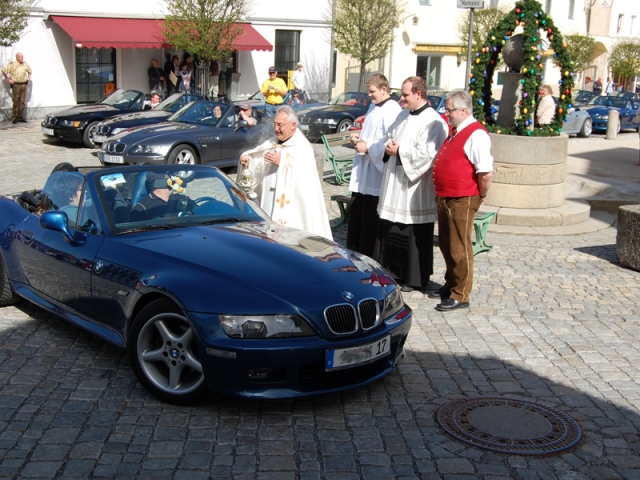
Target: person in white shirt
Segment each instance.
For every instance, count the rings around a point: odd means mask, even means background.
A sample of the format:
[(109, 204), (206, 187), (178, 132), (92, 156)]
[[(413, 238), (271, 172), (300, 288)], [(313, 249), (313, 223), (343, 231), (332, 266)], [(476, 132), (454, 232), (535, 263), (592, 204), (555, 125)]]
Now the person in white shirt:
[(302, 102), (307, 100), (305, 77), (303, 70), (303, 63), (297, 63), (296, 70), (292, 76), (291, 79), (295, 89), (302, 97)]
[(543, 85), (539, 92), (539, 98), (538, 107), (536, 113), (537, 120), (539, 125), (548, 125), (552, 122), (555, 115), (555, 111), (556, 107), (552, 95), (551, 87), (547, 85)]
[(372, 101), (365, 118), (362, 130), (351, 135), (351, 139), (355, 146), (356, 153), (353, 163), (349, 189), (353, 193), (348, 226), (346, 247), (368, 256), (373, 256), (375, 238), (377, 233), (379, 218), (377, 209), (384, 165), (383, 161), (387, 131), (402, 110), (398, 103), (390, 97), (388, 90), (388, 80), (384, 75), (374, 74), (367, 82), (368, 94)]
[(434, 186), (432, 179), (432, 168), (437, 153), (447, 136), (447, 124), (428, 102), (426, 82), (420, 76), (406, 78), (402, 85), (401, 98), (404, 102), (403, 110), (389, 129), (390, 137), (384, 150), (389, 159), (385, 162), (378, 206), (380, 220), (374, 250), (374, 258), (389, 271), (395, 280), (402, 285), (402, 292), (410, 292), (415, 289), (426, 292), (429, 287), (430, 277), (433, 273), (433, 244), (434, 224), (437, 217)]
[(607, 84), (605, 89), (605, 93), (608, 95), (614, 92), (615, 86), (615, 82), (613, 82), (611, 78), (608, 77), (607, 80)]

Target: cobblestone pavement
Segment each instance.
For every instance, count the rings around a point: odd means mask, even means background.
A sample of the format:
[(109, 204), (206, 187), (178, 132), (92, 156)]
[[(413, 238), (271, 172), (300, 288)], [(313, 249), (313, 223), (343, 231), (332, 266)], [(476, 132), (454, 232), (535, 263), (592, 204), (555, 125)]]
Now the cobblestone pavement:
[[(507, 479), (640, 479), (640, 372), (640, 325), (640, 273), (621, 268), (616, 255), (614, 227), (598, 232), (579, 236), (537, 237), (491, 234), (494, 251), (477, 255), (472, 308), (445, 314), (434, 311), (435, 301), (415, 292), (405, 297), (415, 313), (404, 364), (380, 381), (345, 393), (287, 401), (248, 401), (212, 395), (205, 403), (189, 408), (160, 404), (138, 384), (124, 353), (26, 302), (0, 309), (0, 478), (299, 479)], [(453, 399), (483, 395), (518, 397), (554, 407), (576, 418), (585, 436), (580, 445), (569, 453), (548, 457), (509, 456), (472, 448), (449, 437), (435, 422), (436, 409)], [(41, 185), (53, 165), (63, 161), (97, 165), (89, 150), (43, 142), (36, 124), (13, 128), (0, 126), (0, 150), (3, 160), (2, 192), (17, 191)], [(445, 269), (436, 252), (436, 282)], [(327, 197), (346, 188), (326, 184)], [(344, 240), (344, 227), (335, 237)]]

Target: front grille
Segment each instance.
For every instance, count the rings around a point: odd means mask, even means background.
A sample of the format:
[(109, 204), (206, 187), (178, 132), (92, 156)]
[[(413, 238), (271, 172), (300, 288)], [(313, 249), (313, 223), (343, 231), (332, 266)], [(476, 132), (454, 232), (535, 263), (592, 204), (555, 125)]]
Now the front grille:
[(361, 326), (365, 330), (371, 329), (377, 325), (379, 318), (379, 305), (377, 301), (372, 299), (362, 301), (359, 305), (359, 310)]
[(108, 142), (105, 144), (103, 144), (103, 150), (109, 153), (123, 153), (126, 149), (126, 144), (118, 142)]
[(99, 125), (96, 130), (98, 134), (102, 135), (106, 135), (109, 133), (110, 129), (111, 128), (107, 125)]
[(328, 325), (332, 332), (336, 334), (345, 334), (354, 333), (357, 329), (356, 313), (354, 307), (346, 304), (329, 307), (325, 311), (325, 318)]
[(48, 116), (45, 119), (45, 125), (49, 127), (52, 127), (56, 125), (57, 123), (57, 119), (56, 117)]

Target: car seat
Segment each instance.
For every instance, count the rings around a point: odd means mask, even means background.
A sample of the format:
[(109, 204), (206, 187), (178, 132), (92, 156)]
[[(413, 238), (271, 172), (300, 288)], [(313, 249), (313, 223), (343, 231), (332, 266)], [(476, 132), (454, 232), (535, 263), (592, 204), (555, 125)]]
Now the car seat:
[(141, 172), (136, 179), (134, 185), (131, 198), (131, 203), (130, 208), (132, 209), (140, 200), (148, 195), (148, 192), (146, 186), (146, 182), (147, 172)]

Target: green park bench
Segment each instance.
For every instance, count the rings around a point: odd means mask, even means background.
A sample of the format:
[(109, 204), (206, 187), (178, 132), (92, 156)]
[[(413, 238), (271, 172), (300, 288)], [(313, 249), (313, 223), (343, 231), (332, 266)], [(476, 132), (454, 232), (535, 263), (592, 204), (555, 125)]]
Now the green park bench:
[(335, 180), (337, 184), (349, 183), (350, 175), (346, 173), (347, 168), (352, 165), (355, 151), (339, 156), (334, 153), (331, 146), (351, 145), (350, 136), (350, 132), (343, 132), (326, 135), (322, 134), (321, 138), (326, 150), (326, 159), (331, 163), (335, 176)]
[[(489, 225), (496, 214), (493, 212), (488, 212), (483, 214), (477, 215), (474, 219), (475, 240), (473, 248), (473, 252), (474, 256), (482, 252), (493, 250), (493, 246), (486, 243)], [(345, 194), (331, 195), (331, 200), (336, 202), (340, 211), (340, 217), (338, 223), (331, 227), (333, 231), (349, 221), (349, 216), (352, 198), (350, 191)]]

